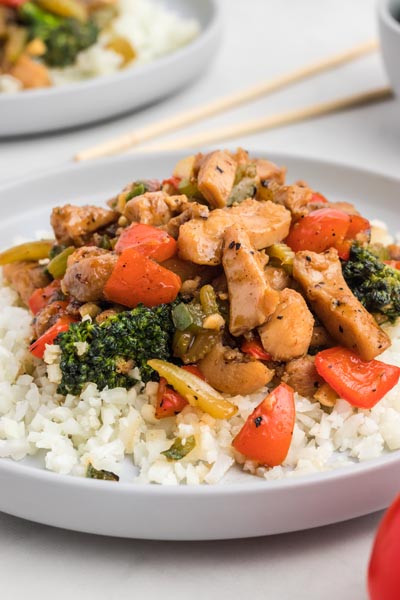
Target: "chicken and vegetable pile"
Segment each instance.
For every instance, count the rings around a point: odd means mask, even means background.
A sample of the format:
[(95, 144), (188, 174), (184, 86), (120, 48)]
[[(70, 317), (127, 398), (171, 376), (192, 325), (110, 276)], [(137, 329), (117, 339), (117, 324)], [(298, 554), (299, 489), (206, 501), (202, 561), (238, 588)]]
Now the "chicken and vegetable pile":
[[(118, 13), (117, 1), (112, 0), (0, 0), (0, 75), (8, 75), (20, 82), (23, 89), (41, 88), (52, 85), (51, 68), (63, 68), (74, 64), (80, 52), (96, 44), (99, 34), (108, 26)], [(136, 54), (128, 39), (115, 35), (110, 37), (107, 48), (121, 55), (124, 67), (134, 59)]]
[(330, 409), (340, 396), (357, 408), (371, 408), (399, 381), (400, 369), (376, 359), (392, 344), (381, 324), (395, 321), (400, 313), (400, 246), (371, 243), (371, 224), (348, 202), (331, 202), (304, 182), (285, 184), (285, 170), (266, 160), (253, 158), (240, 148), (236, 153), (219, 151), (187, 157), (178, 163), (171, 178), (164, 180), (136, 180), (108, 202), (108, 207), (64, 205), (53, 209), (51, 219), (55, 239), (22, 244), (0, 254), (5, 276), (33, 313), (31, 353), (41, 360), (49, 344), (58, 344), (61, 350), (60, 394), (79, 394), (89, 381), (101, 388), (131, 387), (138, 379), (159, 381), (155, 418), (160, 419), (176, 416), (189, 402), (217, 419), (228, 419), (236, 413), (235, 396), (250, 394), (268, 385), (269, 394), (253, 412), (233, 442), (235, 449), (249, 458), (271, 467), (282, 463), (289, 450), (295, 417), (294, 391)]

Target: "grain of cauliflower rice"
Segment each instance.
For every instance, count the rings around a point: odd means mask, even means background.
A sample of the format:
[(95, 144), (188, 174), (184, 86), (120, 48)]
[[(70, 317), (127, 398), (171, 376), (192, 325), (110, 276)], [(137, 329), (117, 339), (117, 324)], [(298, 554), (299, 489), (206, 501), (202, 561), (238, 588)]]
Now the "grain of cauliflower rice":
[[(223, 481), (232, 467), (269, 480), (344, 467), (400, 449), (400, 324), (397, 318), (399, 249), (381, 223), (374, 225), (358, 215), (351, 204), (330, 202), (303, 182), (286, 185), (284, 169), (239, 150), (234, 154), (223, 150), (180, 160), (170, 180), (137, 180), (108, 202), (109, 208), (67, 206), (54, 208), (51, 219), (55, 240), (30, 242), (1, 253), (0, 300), (0, 457), (20, 460), (35, 454), (46, 468), (57, 473), (117, 480), (119, 476), (134, 483), (181, 484), (213, 484)], [(365, 286), (367, 278), (385, 277), (385, 298)], [(329, 289), (337, 282), (348, 289), (338, 304), (338, 288), (333, 309)], [(329, 356), (333, 351), (340, 367), (341, 388), (333, 375)], [(360, 316), (360, 326), (353, 332), (346, 319), (353, 308)], [(390, 379), (377, 401), (374, 389)], [(368, 373), (378, 369), (378, 378), (368, 385)], [(156, 296), (166, 286), (168, 297)], [(317, 296), (323, 288), (329, 299)], [(324, 301), (332, 308), (327, 317)]]

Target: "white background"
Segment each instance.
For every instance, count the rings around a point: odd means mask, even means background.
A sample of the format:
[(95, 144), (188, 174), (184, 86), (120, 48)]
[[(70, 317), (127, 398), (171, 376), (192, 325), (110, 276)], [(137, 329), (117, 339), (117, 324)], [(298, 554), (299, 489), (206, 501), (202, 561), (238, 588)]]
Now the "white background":
[[(365, 576), (373, 538), (381, 513), (341, 524), (308, 531), (259, 539), (221, 542), (179, 543), (109, 539), (53, 529), (0, 514), (0, 587), (2, 599), (20, 598), (69, 600), (73, 598), (111, 600), (164, 598), (178, 600), (214, 599), (325, 600), (366, 600)], [(139, 113), (94, 127), (55, 135), (0, 142), (0, 182), (64, 164), (79, 150), (229, 92), (369, 39), (376, 34), (375, 2), (368, 0), (219, 0), (224, 13), (225, 31), (222, 49), (205, 75), (189, 89)], [(400, 161), (400, 101), (390, 101), (236, 140), (247, 148), (261, 148), (335, 160), (397, 175)], [(373, 55), (211, 120), (189, 128), (193, 131), (255, 117), (384, 85), (386, 78), (378, 55)]]

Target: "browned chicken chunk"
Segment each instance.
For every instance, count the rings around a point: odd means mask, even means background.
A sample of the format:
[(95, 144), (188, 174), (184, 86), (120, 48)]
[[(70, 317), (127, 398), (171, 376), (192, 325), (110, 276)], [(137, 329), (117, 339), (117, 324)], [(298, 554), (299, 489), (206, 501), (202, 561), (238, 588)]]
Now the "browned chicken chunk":
[(93, 247), (83, 247), (76, 251), (69, 257), (67, 270), (62, 281), (62, 289), (64, 293), (72, 296), (81, 302), (94, 302), (104, 299), (103, 294), (104, 287), (111, 274), (114, 267), (118, 259), (117, 255), (102, 249)]
[(198, 188), (201, 193), (213, 208), (221, 208), (225, 206), (233, 187), (237, 168), (237, 163), (229, 153), (225, 151), (215, 151), (205, 157), (202, 162), (198, 175)]
[(169, 221), (172, 216), (172, 212), (166, 201), (166, 194), (162, 191), (156, 192), (147, 192), (144, 194), (133, 198), (127, 202), (123, 213), (129, 222), (139, 222), (144, 224), (157, 226), (164, 225)]
[(290, 224), (290, 213), (284, 207), (269, 201), (265, 202), (248, 199), (239, 205), (230, 208), (213, 210), (207, 219), (193, 219), (180, 226), (178, 241), (179, 255), (183, 258), (197, 264), (204, 264), (215, 265), (220, 264), (224, 232), (230, 225), (238, 224), (247, 230), (251, 244), (258, 250), (269, 246), (282, 240), (288, 235)]
[(47, 87), (51, 85), (51, 81), (48, 69), (42, 64), (34, 60), (25, 53), (22, 53), (9, 70), (9, 74), (19, 80), (22, 84), (24, 89), (29, 89)]
[(262, 344), (266, 352), (270, 353), (273, 359), (279, 361), (286, 361), (305, 355), (309, 347), (313, 331), (314, 319), (307, 306), (306, 302), (300, 294), (293, 289), (287, 288), (280, 292), (279, 298), (279, 302), (274, 312), (268, 319), (265, 324), (258, 328)]
[(306, 251), (298, 252), (294, 258), (293, 276), (300, 284), (313, 309), (329, 333), (338, 343), (347, 347), (359, 354), (362, 359), (367, 361), (374, 358), (390, 346), (390, 340), (388, 336), (377, 324), (371, 314), (367, 311), (353, 294), (343, 278), (341, 264), (336, 250), (332, 249), (322, 254)]
[(253, 329), (264, 322), (274, 312), (279, 300), (279, 293), (267, 284), (263, 269), (265, 261), (260, 253), (256, 251), (250, 243), (248, 233), (239, 225), (235, 224), (227, 228), (224, 235), (222, 261), (227, 281), (230, 305), (230, 318), (229, 327), (231, 334), (237, 336)]
[(208, 218), (209, 212), (208, 207), (197, 202), (189, 202), (186, 196), (179, 196), (179, 198), (185, 198), (185, 202), (182, 202), (179, 207), (178, 214), (170, 219), (166, 225), (161, 227), (170, 235), (176, 239), (178, 238), (180, 228), (182, 224), (192, 219), (199, 218), (204, 219)]
[(61, 315), (66, 313), (66, 310), (60, 306), (60, 303), (56, 301), (49, 304), (41, 309), (35, 316), (33, 321), (34, 329), (36, 336), (37, 337), (41, 336), (44, 332), (56, 322)]
[(51, 217), (51, 224), (54, 230), (57, 240), (60, 244), (81, 246), (88, 242), (91, 234), (115, 221), (118, 215), (116, 212), (92, 205), (78, 206), (68, 204), (61, 207), (54, 208)]
[(293, 218), (297, 219), (307, 214), (312, 210), (319, 207), (317, 206), (311, 206), (313, 195), (313, 191), (307, 187), (296, 185), (290, 185), (277, 188), (274, 194), (274, 200), (285, 206), (292, 213)]
[(297, 392), (301, 395), (307, 398), (312, 398), (323, 382), (323, 379), (317, 373), (314, 362), (314, 357), (307, 355), (290, 361), (286, 364), (284, 372), (282, 376), (282, 380), (292, 387)]
[(44, 271), (43, 267), (36, 262), (15, 262), (17, 263), (6, 264), (3, 268), (4, 275), (7, 280), (17, 292), (25, 305), (28, 305), (28, 301), (32, 294), (36, 289), (44, 287), (49, 284), (50, 280)]
[(221, 343), (217, 343), (205, 357), (199, 362), (199, 366), (207, 381), (210, 385), (219, 391), (233, 395), (242, 395), (251, 394), (270, 382), (275, 372), (268, 368), (258, 360), (245, 360), (243, 354), (228, 347), (223, 346)]
[(282, 185), (284, 184), (286, 172), (285, 168), (278, 167), (277, 165), (272, 162), (265, 159), (256, 159), (253, 161), (255, 164), (257, 169), (257, 173), (261, 181), (268, 181), (272, 180)]

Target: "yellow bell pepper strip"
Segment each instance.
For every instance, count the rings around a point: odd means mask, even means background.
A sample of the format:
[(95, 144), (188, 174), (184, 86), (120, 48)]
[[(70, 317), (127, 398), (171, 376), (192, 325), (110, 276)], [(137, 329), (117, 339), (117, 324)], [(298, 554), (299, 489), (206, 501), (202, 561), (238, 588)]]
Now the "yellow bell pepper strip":
[(124, 67), (135, 59), (137, 58), (137, 53), (132, 45), (128, 39), (122, 36), (115, 35), (111, 40), (107, 43), (106, 48), (113, 51), (121, 56), (123, 60), (121, 67)]
[(71, 246), (66, 248), (58, 254), (51, 260), (47, 266), (47, 270), (54, 279), (62, 279), (64, 276), (67, 268), (67, 264), (68, 258), (76, 249), (75, 247)]
[(32, 241), (21, 244), (8, 249), (0, 253), (0, 266), (15, 262), (26, 261), (37, 261), (43, 259), (48, 258), (50, 251), (54, 244), (54, 240), (41, 240), (37, 241)]
[(192, 406), (197, 407), (214, 418), (219, 419), (227, 419), (232, 417), (237, 412), (237, 408), (234, 404), (227, 400), (218, 392), (207, 383), (194, 374), (175, 365), (159, 359), (153, 359), (147, 362), (160, 376), (165, 378), (170, 385), (189, 402)]
[(36, 0), (37, 4), (44, 10), (64, 18), (71, 18), (76, 19), (81, 22), (86, 22), (88, 18), (88, 11), (84, 3), (77, 0)]

